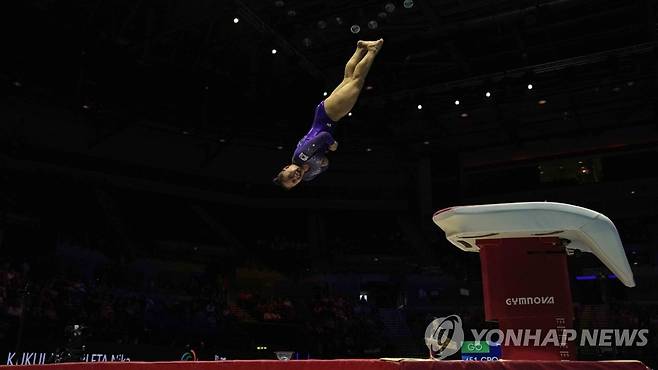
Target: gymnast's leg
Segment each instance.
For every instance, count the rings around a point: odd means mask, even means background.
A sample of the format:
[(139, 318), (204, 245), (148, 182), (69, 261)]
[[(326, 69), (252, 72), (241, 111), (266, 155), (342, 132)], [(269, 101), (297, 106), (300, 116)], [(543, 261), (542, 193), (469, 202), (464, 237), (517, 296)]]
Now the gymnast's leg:
[(375, 41), (359, 41), (357, 50), (347, 63), (345, 69), (343, 81), (339, 85), (325, 101), (324, 106), (327, 115), (335, 122), (339, 120), (352, 110), (364, 85), (365, 79), (375, 58), (383, 43), (383, 39)]

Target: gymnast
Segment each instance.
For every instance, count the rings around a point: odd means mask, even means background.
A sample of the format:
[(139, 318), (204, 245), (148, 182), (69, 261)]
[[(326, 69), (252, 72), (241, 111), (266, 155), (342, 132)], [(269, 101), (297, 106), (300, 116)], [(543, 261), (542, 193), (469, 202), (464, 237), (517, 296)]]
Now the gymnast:
[(325, 154), (329, 151), (337, 151), (338, 144), (332, 136), (335, 124), (352, 110), (364, 85), (365, 79), (375, 58), (383, 44), (384, 40), (380, 39), (375, 41), (358, 41), (356, 51), (347, 63), (345, 67), (343, 80), (325, 100), (319, 103), (315, 110), (315, 116), (310, 130), (298, 143), (293, 155), (291, 164), (285, 166), (274, 179), (274, 183), (286, 189), (291, 189), (302, 181), (310, 181), (328, 168), (329, 162)]

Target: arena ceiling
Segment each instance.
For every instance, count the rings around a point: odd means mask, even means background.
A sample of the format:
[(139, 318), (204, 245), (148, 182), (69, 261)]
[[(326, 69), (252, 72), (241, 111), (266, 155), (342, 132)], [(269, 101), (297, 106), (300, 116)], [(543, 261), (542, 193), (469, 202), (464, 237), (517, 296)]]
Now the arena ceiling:
[[(655, 145), (657, 137), (656, 1), (569, 0), (525, 1), (412, 1), (413, 6), (397, 0), (357, 1), (260, 0), (78, 1), (39, 0), (4, 5), (2, 28), (7, 52), (0, 69), (6, 103), (4, 117), (12, 125), (4, 131), (7, 147), (24, 146), (35, 157), (72, 154), (207, 175), (240, 173), (247, 181), (267, 183), (271, 171), (288, 158), (290, 149), (307, 128), (315, 104), (338, 82), (344, 63), (358, 39), (384, 38), (386, 43), (368, 79), (369, 88), (339, 135), (343, 151), (352, 158), (336, 160), (336, 166), (346, 171), (365, 167), (394, 172), (407, 160), (426, 155), (458, 154), (467, 166), (476, 168), (521, 157), (548, 156), (578, 150), (605, 150), (623, 145)], [(358, 35), (350, 31), (351, 25), (361, 26)], [(253, 170), (240, 172), (247, 166), (259, 167), (256, 175)], [(376, 29), (367, 25), (376, 20)]]

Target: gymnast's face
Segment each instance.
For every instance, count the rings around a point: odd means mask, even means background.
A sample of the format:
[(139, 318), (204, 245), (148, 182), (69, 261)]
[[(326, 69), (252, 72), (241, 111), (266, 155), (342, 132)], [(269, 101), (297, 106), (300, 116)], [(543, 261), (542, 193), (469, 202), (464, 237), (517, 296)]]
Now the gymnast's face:
[(291, 164), (284, 167), (281, 172), (280, 179), (283, 186), (289, 189), (299, 184), (301, 181), (304, 174), (304, 171), (302, 167), (295, 164)]

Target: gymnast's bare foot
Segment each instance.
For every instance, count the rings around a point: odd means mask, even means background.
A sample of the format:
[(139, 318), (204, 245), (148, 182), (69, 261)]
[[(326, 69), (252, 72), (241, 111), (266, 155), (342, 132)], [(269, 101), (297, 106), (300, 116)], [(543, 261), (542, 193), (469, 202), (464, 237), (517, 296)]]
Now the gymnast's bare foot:
[(376, 53), (380, 50), (382, 45), (383, 45), (384, 40), (380, 38), (379, 40), (371, 41), (367, 41), (359, 40), (357, 43), (357, 47), (362, 49), (366, 49), (369, 51), (373, 51)]

